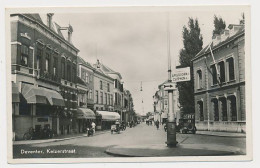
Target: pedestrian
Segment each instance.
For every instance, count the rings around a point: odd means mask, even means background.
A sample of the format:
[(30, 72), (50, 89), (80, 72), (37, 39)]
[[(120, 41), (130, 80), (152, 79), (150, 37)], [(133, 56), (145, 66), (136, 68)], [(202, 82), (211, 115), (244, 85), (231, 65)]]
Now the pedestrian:
[(91, 125), (93, 130), (93, 133), (95, 133), (95, 129), (96, 125), (95, 122), (92, 121)]
[(158, 119), (155, 123), (157, 130), (159, 129), (159, 122)]

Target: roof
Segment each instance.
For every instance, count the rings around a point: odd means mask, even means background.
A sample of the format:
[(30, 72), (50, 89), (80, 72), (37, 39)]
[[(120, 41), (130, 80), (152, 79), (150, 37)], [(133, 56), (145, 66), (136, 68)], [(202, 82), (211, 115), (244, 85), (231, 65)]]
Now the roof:
[(82, 57), (78, 56), (77, 59), (78, 64), (81, 64), (93, 70), (94, 68), (90, 63), (85, 61)]
[(211, 45), (211, 47), (212, 51), (229, 42), (235, 39), (241, 35), (243, 35), (245, 32), (244, 26), (242, 26), (238, 31), (237, 33), (232, 36), (229, 37), (225, 40), (214, 46), (213, 47), (213, 43), (212, 42), (204, 47), (201, 51), (197, 54), (196, 55), (191, 61), (193, 61), (198, 58), (199, 58), (205, 54), (209, 52), (209, 45)]
[[(115, 71), (107, 66), (103, 64), (100, 63), (101, 66), (100, 67), (102, 71), (106, 74), (117, 74), (118, 75), (121, 80), (122, 78), (122, 77), (120, 73)], [(94, 66), (97, 66), (95, 63)]]
[(43, 21), (40, 15), (41, 14), (12, 14), (15, 15), (22, 15), (36, 22), (37, 22), (46, 29), (50, 30), (50, 31), (58, 36), (65, 41), (65, 43), (69, 44), (71, 47), (78, 51), (80, 50), (78, 49), (71, 43), (66, 40), (62, 34), (62, 33), (59, 28), (62, 26), (60, 26), (55, 22), (53, 22), (51, 28), (48, 27)]

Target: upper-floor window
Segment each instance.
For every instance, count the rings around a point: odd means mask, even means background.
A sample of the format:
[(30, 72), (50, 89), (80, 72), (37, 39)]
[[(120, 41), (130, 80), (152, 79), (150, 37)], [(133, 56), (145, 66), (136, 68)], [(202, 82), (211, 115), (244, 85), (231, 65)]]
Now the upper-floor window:
[(212, 84), (215, 85), (218, 83), (217, 80), (217, 72), (215, 64), (213, 66), (212, 64), (210, 68), (211, 68), (212, 81)]
[(226, 60), (227, 64), (227, 70), (228, 78), (227, 76), (228, 80), (229, 81), (235, 80), (235, 74), (234, 65), (234, 61), (233, 57), (231, 57)]
[(89, 80), (89, 76), (87, 72), (86, 71), (85, 82), (87, 82), (88, 84)]
[(224, 61), (222, 61), (218, 63), (218, 67), (220, 76), (220, 81), (221, 83), (225, 82), (225, 66)]
[(95, 103), (99, 104), (98, 103), (98, 97), (99, 99), (98, 95), (98, 91), (96, 89), (95, 93), (96, 91), (95, 98)]
[(72, 79), (72, 82), (76, 82), (76, 77), (77, 75), (76, 68), (77, 67), (73, 66), (72, 71), (72, 77), (71, 75)]
[(103, 104), (103, 92), (100, 92), (100, 103)]
[(65, 79), (65, 58), (62, 58), (61, 63), (61, 64), (62, 78)]
[(89, 99), (92, 99), (92, 93), (93, 95), (92, 90), (93, 89), (90, 89), (89, 92)]
[(108, 94), (108, 105), (111, 105), (110, 98), (110, 94)]
[(67, 80), (70, 81), (71, 81), (71, 67), (69, 63), (67, 66)]
[(26, 66), (28, 66), (28, 62), (29, 52), (29, 47), (25, 45), (22, 45), (21, 48), (21, 65)]
[(57, 57), (54, 57), (53, 69), (53, 73), (55, 77), (57, 75), (57, 71), (58, 61)]
[(49, 72), (50, 64), (50, 54), (48, 53), (46, 53), (45, 66), (45, 71)]
[(40, 69), (38, 70), (42, 69), (41, 62), (42, 57), (43, 53), (42, 49), (41, 48), (37, 48), (37, 69)]
[(108, 102), (107, 99), (107, 93), (105, 93), (105, 102), (106, 106)]
[(111, 94), (110, 97), (110, 104), (113, 105), (113, 94)]
[(199, 70), (197, 72), (197, 89), (199, 89), (203, 88), (202, 83), (202, 72), (203, 71)]
[(103, 83), (104, 82), (100, 81), (100, 90), (103, 90)]
[(107, 83), (107, 91), (110, 92), (110, 85), (111, 84)]

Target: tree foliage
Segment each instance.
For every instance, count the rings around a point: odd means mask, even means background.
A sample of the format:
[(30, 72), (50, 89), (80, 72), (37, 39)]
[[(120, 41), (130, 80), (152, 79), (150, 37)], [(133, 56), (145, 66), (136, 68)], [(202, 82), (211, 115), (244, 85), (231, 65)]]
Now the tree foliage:
[(190, 67), (191, 71), (191, 80), (186, 82), (181, 82), (177, 84), (177, 86), (179, 93), (179, 101), (181, 110), (186, 114), (195, 112), (194, 107), (194, 87), (193, 72), (193, 68), (192, 64), (191, 59), (194, 58), (197, 53), (202, 49), (203, 43), (203, 39), (201, 34), (200, 33), (200, 29), (199, 24), (197, 19), (189, 18), (188, 27), (184, 26), (183, 29), (182, 35), (183, 39), (183, 43), (184, 47), (180, 50), (179, 57), (180, 67)]
[(226, 26), (226, 24), (224, 20), (220, 17), (217, 17), (215, 14), (214, 17), (214, 24), (213, 37), (215, 34), (219, 34), (217, 35), (221, 34), (222, 31), (225, 30)]

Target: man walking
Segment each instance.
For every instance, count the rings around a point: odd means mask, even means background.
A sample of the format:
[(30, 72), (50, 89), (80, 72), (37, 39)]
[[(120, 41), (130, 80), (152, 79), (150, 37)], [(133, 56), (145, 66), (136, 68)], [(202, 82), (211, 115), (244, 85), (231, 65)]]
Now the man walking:
[(159, 129), (159, 122), (158, 119), (155, 123), (157, 130)]

